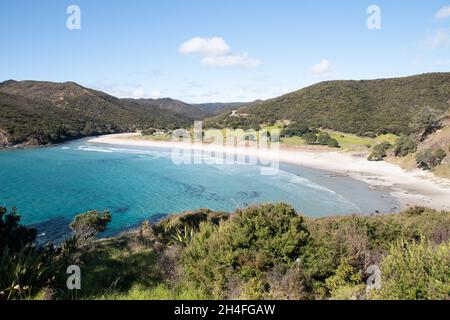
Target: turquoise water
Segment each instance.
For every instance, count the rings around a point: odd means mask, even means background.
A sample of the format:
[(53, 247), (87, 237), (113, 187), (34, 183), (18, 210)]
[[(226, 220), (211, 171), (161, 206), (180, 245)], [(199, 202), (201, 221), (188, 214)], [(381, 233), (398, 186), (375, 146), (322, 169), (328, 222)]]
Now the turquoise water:
[(153, 148), (124, 147), (88, 144), (85, 139), (67, 144), (54, 147), (0, 152), (0, 206), (16, 207), (21, 215), (23, 223), (37, 227), (43, 238), (57, 240), (68, 234), (67, 226), (76, 214), (94, 209), (110, 209), (113, 219), (107, 236), (135, 226), (146, 219), (156, 219), (171, 213), (200, 208), (228, 211), (255, 203), (282, 201), (292, 204), (298, 211), (310, 216), (322, 216), (340, 214), (382, 212), (392, 211), (396, 202), (387, 194), (371, 190), (363, 183), (344, 177), (334, 177), (326, 172), (286, 165), (282, 165), (276, 175), (260, 176), (260, 167), (253, 165), (175, 165), (171, 160), (170, 150)]

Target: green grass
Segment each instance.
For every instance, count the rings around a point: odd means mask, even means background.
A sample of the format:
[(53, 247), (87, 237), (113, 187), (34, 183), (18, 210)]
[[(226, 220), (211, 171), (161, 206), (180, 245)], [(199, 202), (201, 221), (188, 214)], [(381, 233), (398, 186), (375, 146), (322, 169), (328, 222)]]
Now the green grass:
[(345, 133), (328, 130), (322, 130), (329, 134), (333, 138), (337, 140), (342, 148), (346, 150), (367, 150), (372, 147), (379, 143), (384, 142), (388, 142), (394, 144), (398, 138), (398, 136), (391, 134), (381, 135), (375, 138), (363, 137), (358, 136), (353, 134), (349, 134)]
[(131, 235), (125, 235), (115, 239), (106, 239), (94, 243), (92, 248), (85, 249), (81, 255), (82, 287), (79, 297), (88, 299), (100, 295), (106, 295), (112, 292), (116, 294), (127, 294), (135, 285), (139, 284), (147, 288), (152, 288), (158, 281), (157, 269), (155, 271), (156, 254), (152, 248), (139, 242), (135, 236)]
[(142, 241), (135, 233), (127, 233), (117, 238), (107, 239), (96, 241), (91, 248), (84, 250), (80, 258), (80, 266), (82, 274), (82, 289), (74, 295), (69, 292), (70, 298), (77, 299), (120, 300), (181, 300), (208, 299), (201, 291), (181, 286), (166, 285), (157, 266), (157, 255), (153, 248), (153, 240)]
[(132, 287), (129, 291), (124, 293), (118, 292), (114, 292), (99, 296), (93, 298), (99, 300), (204, 300), (209, 298), (198, 290), (185, 288), (174, 290), (169, 288), (164, 284), (160, 284), (152, 288), (148, 288), (140, 285), (136, 285)]
[[(333, 138), (336, 139), (341, 147), (341, 150), (348, 151), (367, 151), (374, 146), (382, 142), (388, 142), (394, 144), (398, 138), (398, 136), (391, 134), (382, 135), (375, 138), (364, 137), (360, 137), (356, 135), (352, 134), (343, 133), (329, 130), (320, 130), (327, 133)], [(286, 146), (299, 146), (306, 145), (305, 141), (300, 137), (286, 137), (282, 139), (282, 144)]]

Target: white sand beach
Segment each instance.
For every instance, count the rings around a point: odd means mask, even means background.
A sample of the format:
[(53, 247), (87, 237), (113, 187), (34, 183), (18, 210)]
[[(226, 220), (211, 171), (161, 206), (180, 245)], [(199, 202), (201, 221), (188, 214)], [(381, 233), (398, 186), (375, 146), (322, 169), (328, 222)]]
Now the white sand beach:
[(160, 148), (170, 148), (200, 150), (208, 152), (224, 152), (228, 154), (252, 156), (271, 161), (280, 160), (278, 161), (345, 175), (366, 182), (371, 188), (388, 191), (393, 196), (398, 199), (403, 209), (412, 206), (423, 206), (440, 210), (450, 210), (450, 180), (435, 177), (432, 173), (419, 170), (406, 171), (396, 165), (384, 162), (371, 162), (366, 160), (366, 156), (362, 154), (336, 151), (328, 151), (306, 150), (281, 147), (277, 149), (263, 149), (239, 147), (224, 147), (212, 144), (194, 144), (186, 143), (148, 140), (139, 138), (139, 134), (130, 133), (128, 134), (116, 134), (97, 137), (89, 140), (89, 143)]

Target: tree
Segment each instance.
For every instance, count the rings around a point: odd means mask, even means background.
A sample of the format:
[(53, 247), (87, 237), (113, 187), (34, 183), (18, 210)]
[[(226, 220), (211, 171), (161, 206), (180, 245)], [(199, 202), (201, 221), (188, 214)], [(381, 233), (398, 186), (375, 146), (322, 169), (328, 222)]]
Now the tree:
[(315, 144), (317, 140), (317, 135), (313, 133), (308, 133), (304, 135), (303, 134), (303, 138), (307, 144)]
[(0, 258), (2, 255), (4, 250), (8, 247), (10, 252), (14, 253), (18, 251), (23, 247), (31, 243), (36, 239), (37, 233), (36, 229), (26, 227), (20, 224), (21, 217), (17, 213), (14, 207), (8, 214), (6, 208), (0, 206)]
[(416, 162), (419, 168), (421, 168), (425, 170), (430, 170), (437, 166), (441, 164), (442, 160), (446, 157), (446, 153), (443, 149), (439, 148), (434, 150), (431, 149), (427, 149), (418, 153), (416, 156)]
[(415, 141), (411, 138), (407, 136), (403, 135), (402, 135), (395, 143), (393, 151), (396, 157), (403, 157), (411, 153), (413, 153), (417, 151), (417, 145)]
[(426, 107), (423, 109), (414, 116), (410, 124), (410, 126), (417, 135), (419, 141), (423, 141), (428, 135), (432, 133), (440, 127), (440, 121), (442, 116), (442, 112), (430, 107)]
[(392, 148), (392, 146), (390, 143), (386, 142), (382, 142), (374, 147), (372, 153), (368, 156), (368, 160), (371, 161), (381, 161), (388, 156), (387, 155), (388, 150)]
[(317, 141), (319, 144), (324, 145), (328, 145), (328, 143), (331, 139), (330, 135), (327, 133), (320, 133), (318, 136)]
[(283, 130), (282, 135), (287, 137), (298, 136), (300, 137), (306, 134), (311, 132), (311, 130), (307, 125), (303, 124), (295, 123), (293, 123)]
[(328, 147), (333, 148), (340, 148), (339, 142), (335, 139), (333, 139), (333, 138), (329, 140), (327, 144)]
[(105, 210), (102, 212), (96, 211), (90, 211), (76, 216), (73, 221), (70, 225), (70, 227), (74, 232), (76, 237), (83, 241), (88, 240), (94, 238), (97, 234), (106, 231), (107, 225), (111, 222), (112, 218), (109, 211)]

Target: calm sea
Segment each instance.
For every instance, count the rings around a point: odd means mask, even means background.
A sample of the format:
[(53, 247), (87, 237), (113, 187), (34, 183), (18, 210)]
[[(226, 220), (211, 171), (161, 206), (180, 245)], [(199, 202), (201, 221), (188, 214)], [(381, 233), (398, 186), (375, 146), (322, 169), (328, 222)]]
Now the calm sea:
[(176, 165), (171, 160), (171, 151), (166, 149), (129, 147), (88, 144), (85, 139), (74, 142), (49, 148), (41, 148), (0, 152), (0, 206), (17, 207), (24, 223), (38, 228), (41, 240), (59, 240), (69, 234), (68, 224), (76, 214), (95, 209), (109, 209), (114, 219), (105, 235), (111, 235), (136, 226), (145, 219), (156, 220), (169, 214), (199, 208), (209, 208), (214, 210), (231, 211), (251, 204), (281, 201), (291, 204), (300, 212), (311, 217), (356, 213), (388, 212), (396, 210), (396, 201), (386, 193), (370, 190), (368, 185), (347, 177), (338, 177), (327, 172), (283, 164), (275, 175), (261, 175), (258, 165)]

